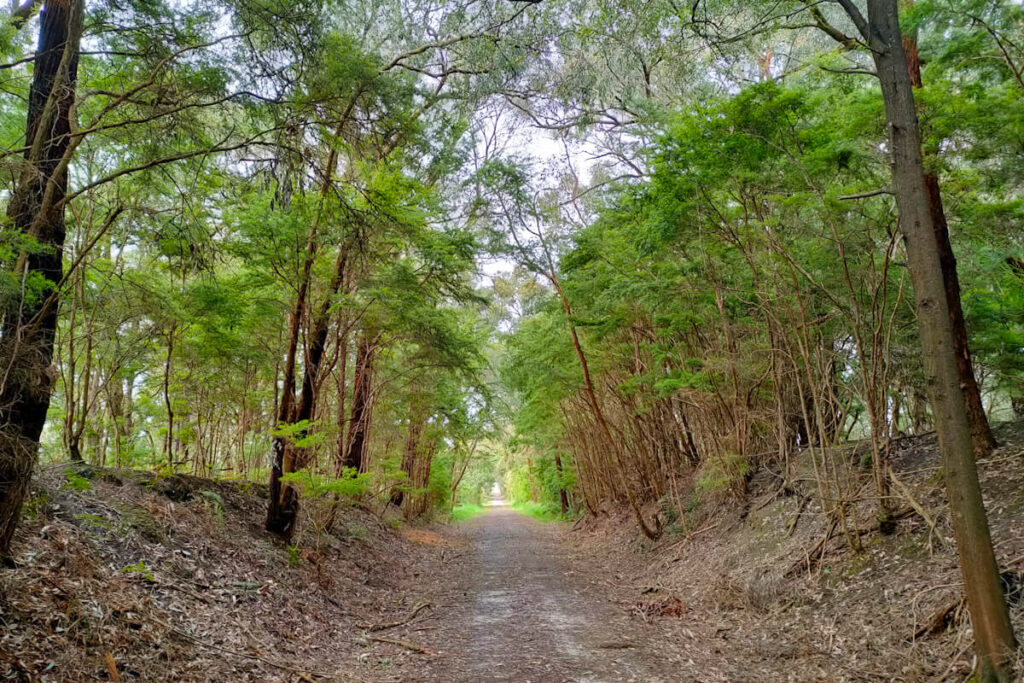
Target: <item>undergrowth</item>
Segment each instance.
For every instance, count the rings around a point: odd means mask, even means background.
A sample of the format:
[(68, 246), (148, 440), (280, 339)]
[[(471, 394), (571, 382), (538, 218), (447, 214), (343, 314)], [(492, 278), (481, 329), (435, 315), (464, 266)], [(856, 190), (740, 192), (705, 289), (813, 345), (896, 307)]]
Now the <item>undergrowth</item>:
[(450, 516), (451, 521), (455, 522), (467, 520), (482, 514), (485, 512), (485, 508), (480, 505), (472, 503), (464, 503), (453, 507)]
[(513, 504), (514, 509), (526, 515), (543, 522), (548, 522), (561, 521), (565, 519), (558, 506), (553, 505), (541, 502), (526, 501)]

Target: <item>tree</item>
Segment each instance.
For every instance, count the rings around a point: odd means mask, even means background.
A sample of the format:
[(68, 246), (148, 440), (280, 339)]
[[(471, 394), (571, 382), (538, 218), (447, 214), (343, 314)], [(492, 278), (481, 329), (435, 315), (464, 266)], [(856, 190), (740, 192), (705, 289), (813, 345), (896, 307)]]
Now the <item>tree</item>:
[(900, 27), (896, 0), (868, 0), (866, 16), (849, 0), (839, 2), (871, 53), (884, 100), (891, 148), (893, 189), (900, 214), (900, 227), (906, 246), (910, 274), (913, 281), (928, 395), (936, 414), (936, 423), (954, 529), (966, 592), (974, 626), (979, 660), (979, 674), (983, 680), (1009, 680), (1007, 665), (1016, 644), (1002, 591), (975, 463), (970, 415), (962, 386), (957, 354), (957, 336), (951, 317), (946, 271), (936, 232), (943, 227), (936, 224), (937, 187), (930, 190), (922, 150), (922, 140), (913, 88), (912, 72)]
[(64, 221), (72, 136), (72, 112), (74, 108), (84, 10), (82, 0), (49, 0), (40, 13), (39, 37), (28, 107), (24, 156), (7, 210), (9, 243), (16, 246), (6, 255), (5, 285), (16, 287), (16, 293), (4, 301), (2, 328), (0, 332), (0, 360), (4, 369), (0, 389), (0, 560), (11, 563), (11, 542), (34, 465), (54, 383), (50, 368), (57, 324), (57, 308), (54, 296), (63, 278)]

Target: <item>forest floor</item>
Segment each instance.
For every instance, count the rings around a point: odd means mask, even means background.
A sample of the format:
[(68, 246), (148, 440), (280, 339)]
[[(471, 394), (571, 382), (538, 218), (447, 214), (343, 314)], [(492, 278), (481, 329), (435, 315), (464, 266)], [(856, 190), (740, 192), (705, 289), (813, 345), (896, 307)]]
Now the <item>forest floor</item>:
[[(726, 491), (688, 497), (685, 514), (656, 543), (641, 537), (631, 516), (619, 510), (576, 524), (543, 524), (503, 508), (459, 525), (435, 528), (439, 541), (453, 547), (445, 562), (426, 571), (439, 579), (432, 596), (437, 628), (422, 632), (422, 641), (436, 656), (425, 659), (416, 681), (667, 681), (749, 683), (769, 681), (967, 681), (973, 668), (971, 626), (961, 601), (962, 589), (934, 435), (900, 439), (892, 454), (899, 481), (925, 515), (901, 507), (896, 533), (884, 537), (871, 527), (870, 468), (864, 466), (864, 443), (837, 454), (848, 466), (849, 483), (867, 502), (850, 508), (858, 513), (862, 549), (853, 551), (845, 534), (830, 528), (821, 510), (806, 453), (795, 461), (790, 490), (770, 471), (757, 472), (742, 499)], [(978, 463), (998, 559), (1005, 578), (1016, 632), (1024, 635), (1021, 581), (1024, 571), (1024, 422), (999, 425), (1000, 449)]]
[(266, 487), (243, 482), (214, 481), (184, 476), (160, 477), (148, 472), (63, 465), (45, 467), (37, 474), (16, 539), (18, 569), (0, 571), (0, 681), (50, 682), (121, 681), (188, 682), (208, 681), (253, 682), (417, 680), (414, 673), (424, 656), (374, 639), (389, 634), (374, 629), (408, 612), (423, 581), (420, 568), (434, 562), (439, 548), (406, 540), (375, 515), (358, 507), (342, 506), (332, 532), (314, 536), (308, 514), (303, 514), (300, 536), (290, 548), (263, 532)]
[[(828, 532), (810, 482), (795, 469), (794, 490), (787, 490), (770, 471), (754, 475), (742, 500), (726, 492), (693, 497), (661, 540), (643, 540), (629, 517), (615, 511), (574, 525), (539, 522), (502, 506), (464, 523), (415, 527), (389, 522), (357, 507), (343, 507), (332, 533), (315, 536), (304, 518), (304, 534), (291, 549), (262, 532), (265, 489), (252, 485), (63, 465), (44, 469), (37, 478), (18, 537), (20, 568), (0, 571), (0, 681), (341, 681), (523, 681), (544, 682), (693, 681), (964, 681), (970, 672), (970, 628), (958, 603), (961, 591), (932, 436), (902, 440), (893, 460), (902, 482), (928, 516), (904, 514), (894, 535), (865, 531), (860, 552), (852, 551), (842, 534)], [(979, 464), (1000, 565), (1019, 580), (1024, 559), (1024, 424), (1000, 426), (1001, 449)], [(1024, 633), (1019, 589), (1011, 594), (1016, 632)], [(862, 462), (857, 449), (840, 456)]]
[[(863, 466), (865, 444), (852, 444), (849, 450), (836, 456), (851, 465), (850, 483), (866, 502), (857, 507), (862, 549), (855, 552), (842, 532), (831, 530), (821, 510), (806, 453), (795, 462), (791, 489), (782, 486), (777, 474), (761, 470), (754, 475), (742, 500), (727, 492), (688, 498), (685, 516), (656, 543), (640, 537), (631, 517), (619, 511), (589, 522), (565, 537), (576, 567), (607, 587), (608, 598), (633, 617), (633, 637), (675, 674), (673, 680), (711, 682), (802, 681), (967, 681), (973, 668), (971, 627), (962, 600), (962, 587), (934, 434), (902, 439), (894, 447), (892, 465), (901, 484), (930, 521), (904, 503), (895, 534), (883, 536), (872, 525), (870, 469)], [(1024, 422), (999, 424), (996, 431), (1001, 447), (978, 463), (996, 554), (1004, 580), (1016, 634), (1024, 634), (1024, 607), (1021, 582), (1024, 577)], [(1016, 680), (1024, 680), (1019, 651)]]

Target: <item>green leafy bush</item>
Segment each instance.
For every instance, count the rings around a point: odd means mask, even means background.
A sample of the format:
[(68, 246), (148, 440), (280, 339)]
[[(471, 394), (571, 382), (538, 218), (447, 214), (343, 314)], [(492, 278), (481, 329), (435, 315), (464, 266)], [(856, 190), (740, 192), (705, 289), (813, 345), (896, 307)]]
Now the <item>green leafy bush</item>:
[(69, 469), (65, 471), (65, 475), (67, 482), (63, 488), (69, 489), (80, 492), (87, 491), (92, 489), (92, 483), (85, 477)]
[(146, 565), (144, 560), (139, 560), (136, 564), (125, 567), (121, 569), (121, 574), (134, 574), (140, 576), (149, 582), (155, 582), (155, 577), (151, 570)]

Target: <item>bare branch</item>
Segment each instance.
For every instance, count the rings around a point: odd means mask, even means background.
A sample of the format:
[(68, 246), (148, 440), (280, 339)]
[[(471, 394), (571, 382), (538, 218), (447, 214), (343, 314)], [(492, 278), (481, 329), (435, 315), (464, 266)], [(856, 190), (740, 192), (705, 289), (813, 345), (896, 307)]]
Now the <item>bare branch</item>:
[(868, 198), (885, 194), (892, 195), (894, 191), (890, 188), (887, 187), (856, 194), (846, 195), (838, 197), (841, 200), (852, 200)]

